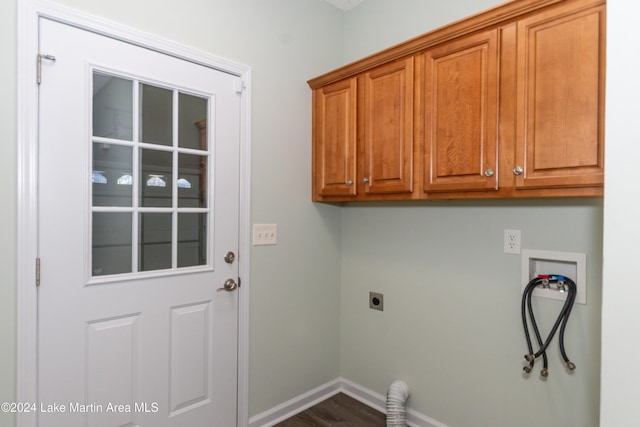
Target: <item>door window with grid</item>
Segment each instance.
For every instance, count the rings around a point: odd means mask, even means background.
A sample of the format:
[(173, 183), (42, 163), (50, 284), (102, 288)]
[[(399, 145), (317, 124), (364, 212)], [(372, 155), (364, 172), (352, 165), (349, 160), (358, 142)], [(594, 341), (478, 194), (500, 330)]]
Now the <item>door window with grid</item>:
[(208, 139), (207, 124), (213, 97), (95, 70), (93, 74), (92, 126), (91, 215), (91, 277), (100, 277), (162, 270), (166, 271), (209, 265), (210, 244), (207, 231), (210, 227), (209, 182), (211, 153)]

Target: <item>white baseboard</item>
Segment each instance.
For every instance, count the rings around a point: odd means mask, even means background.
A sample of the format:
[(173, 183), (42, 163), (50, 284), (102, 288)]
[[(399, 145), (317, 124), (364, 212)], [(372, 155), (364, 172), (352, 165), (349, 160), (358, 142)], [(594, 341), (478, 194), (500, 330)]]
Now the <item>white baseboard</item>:
[(292, 399), (262, 413), (254, 416), (249, 419), (249, 427), (270, 427), (307, 409), (322, 401), (327, 399), (332, 396), (341, 392), (341, 388), (340, 379), (335, 379)]
[[(270, 427), (293, 416), (338, 393), (343, 393), (381, 412), (386, 414), (386, 397), (351, 381), (340, 377), (264, 412), (251, 417), (249, 421), (249, 427)], [(446, 425), (408, 407), (407, 414), (407, 424), (411, 427), (447, 427)]]

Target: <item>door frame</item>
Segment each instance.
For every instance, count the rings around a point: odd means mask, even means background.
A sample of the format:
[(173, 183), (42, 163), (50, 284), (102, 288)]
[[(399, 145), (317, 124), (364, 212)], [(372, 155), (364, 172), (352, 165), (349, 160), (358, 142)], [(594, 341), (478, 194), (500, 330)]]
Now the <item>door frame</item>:
[[(38, 305), (36, 283), (36, 260), (38, 254), (38, 96), (36, 59), (38, 54), (38, 20), (43, 17), (83, 29), (240, 77), (243, 86), (241, 95), (239, 243), (239, 275), (242, 279), (242, 285), (238, 291), (238, 364), (237, 418), (238, 426), (248, 426), (249, 361), (250, 229), (251, 88), (251, 71), (250, 67), (177, 43), (156, 37), (132, 28), (64, 6), (41, 0), (18, 1), (18, 95), (17, 108), (18, 170), (17, 201), (18, 211), (17, 238), (17, 351), (16, 402), (38, 402), (37, 372), (38, 348), (37, 325)], [(37, 413), (17, 413), (17, 426), (37, 427)]]

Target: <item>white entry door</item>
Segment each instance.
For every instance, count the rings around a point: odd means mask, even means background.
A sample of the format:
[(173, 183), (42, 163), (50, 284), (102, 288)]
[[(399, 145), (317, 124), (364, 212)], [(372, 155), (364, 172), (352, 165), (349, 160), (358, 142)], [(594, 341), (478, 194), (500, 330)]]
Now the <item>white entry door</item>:
[(236, 426), (237, 406), (238, 261), (233, 255), (238, 249), (240, 95), (236, 92), (239, 77), (44, 18), (40, 19), (40, 51), (44, 56), (41, 67), (39, 150), (39, 229), (40, 285), (38, 289), (38, 424), (44, 427), (105, 426), (188, 427), (211, 426)]

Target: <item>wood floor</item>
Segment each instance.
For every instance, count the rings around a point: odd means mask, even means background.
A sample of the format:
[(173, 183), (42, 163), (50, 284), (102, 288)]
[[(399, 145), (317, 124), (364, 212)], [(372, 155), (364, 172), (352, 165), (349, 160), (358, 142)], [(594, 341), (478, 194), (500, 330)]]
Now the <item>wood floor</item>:
[(340, 393), (274, 426), (275, 427), (305, 427), (312, 426), (323, 427), (327, 426), (338, 427), (384, 427), (386, 424), (386, 418), (384, 414), (342, 393)]

